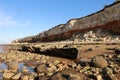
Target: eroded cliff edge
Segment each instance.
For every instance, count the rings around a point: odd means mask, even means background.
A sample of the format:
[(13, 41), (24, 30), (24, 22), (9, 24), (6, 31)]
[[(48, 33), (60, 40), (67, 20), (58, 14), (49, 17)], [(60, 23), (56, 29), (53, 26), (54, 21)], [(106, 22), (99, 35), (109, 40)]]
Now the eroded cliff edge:
[[(100, 35), (102, 32), (102, 31), (106, 32), (106, 31), (112, 35), (111, 33), (116, 33), (114, 34), (118, 35), (118, 41), (120, 38), (119, 39), (120, 31), (120, 1), (117, 1), (110, 5), (103, 7), (105, 8), (97, 12), (87, 16), (81, 18), (73, 19), (69, 20), (66, 24), (61, 24), (54, 27), (48, 30), (38, 34), (38, 35), (22, 38), (23, 39), (14, 40), (13, 43), (23, 43), (27, 42), (30, 43), (41, 42), (58, 41), (67, 40), (68, 38), (68, 40), (72, 38), (74, 34), (76, 37), (77, 35), (78, 34), (86, 33), (86, 31), (92, 31), (91, 34), (95, 33), (99, 33), (95, 31), (101, 31)], [(85, 37), (85, 34), (81, 35)]]

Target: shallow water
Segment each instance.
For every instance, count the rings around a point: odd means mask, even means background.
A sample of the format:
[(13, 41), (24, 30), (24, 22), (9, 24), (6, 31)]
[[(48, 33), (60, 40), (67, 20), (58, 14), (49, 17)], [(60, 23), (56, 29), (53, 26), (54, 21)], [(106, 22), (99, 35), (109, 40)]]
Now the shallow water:
[[(5, 63), (0, 63), (0, 70), (5, 69), (9, 68), (8, 67)], [(21, 63), (19, 63), (19, 71), (21, 71), (23, 66), (25, 66), (23, 62)], [(29, 71), (32, 72), (35, 70), (31, 67), (26, 66)]]
[(2, 45), (0, 45), (0, 53), (3, 52)]
[(2, 50), (0, 46), (0, 53), (3, 52), (3, 48)]
[[(19, 71), (21, 71), (23, 66), (25, 66), (23, 62), (21, 63), (19, 63)], [(26, 66), (29, 71), (30, 72), (34, 72), (34, 68)]]
[[(7, 69), (9, 67), (4, 63), (0, 63), (0, 70)], [(19, 63), (19, 72), (21, 72), (23, 66), (25, 66), (23, 62), (21, 63)], [(34, 72), (34, 68), (26, 66), (29, 71), (30, 72)], [(2, 77), (2, 73), (0, 73), (0, 77)]]

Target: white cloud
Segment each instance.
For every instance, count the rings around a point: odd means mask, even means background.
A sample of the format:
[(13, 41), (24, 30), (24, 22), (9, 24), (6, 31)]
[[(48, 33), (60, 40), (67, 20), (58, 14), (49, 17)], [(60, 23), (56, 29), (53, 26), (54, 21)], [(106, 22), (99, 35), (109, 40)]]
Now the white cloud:
[(21, 26), (21, 27), (30, 25), (30, 20), (26, 20), (25, 22), (20, 22), (13, 19), (13, 16), (11, 16), (5, 13), (1, 13), (0, 11), (0, 27), (6, 27), (4, 26), (11, 27), (16, 27)]

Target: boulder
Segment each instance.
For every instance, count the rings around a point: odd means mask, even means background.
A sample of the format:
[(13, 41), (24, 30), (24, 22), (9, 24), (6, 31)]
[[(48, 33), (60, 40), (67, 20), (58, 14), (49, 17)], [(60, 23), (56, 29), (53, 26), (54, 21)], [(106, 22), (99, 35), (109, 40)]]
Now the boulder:
[(101, 56), (95, 56), (92, 60), (92, 62), (95, 66), (100, 68), (104, 68), (108, 66), (108, 63), (106, 59)]

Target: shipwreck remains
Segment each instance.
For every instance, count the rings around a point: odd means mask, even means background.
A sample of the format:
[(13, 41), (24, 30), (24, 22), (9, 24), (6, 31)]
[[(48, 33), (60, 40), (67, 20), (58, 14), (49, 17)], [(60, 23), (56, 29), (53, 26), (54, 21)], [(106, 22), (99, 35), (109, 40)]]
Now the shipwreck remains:
[(46, 55), (58, 57), (72, 59), (77, 59), (78, 55), (78, 49), (77, 49), (73, 47), (65, 47), (61, 48), (51, 47), (46, 48), (48, 47), (39, 47), (31, 46), (27, 46), (23, 45), (23, 47), (22, 45), (20, 49), (17, 50), (29, 52), (33, 53)]

